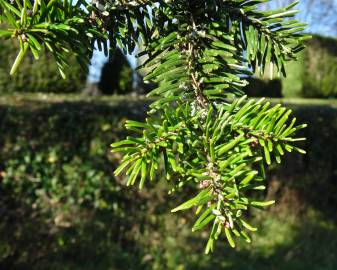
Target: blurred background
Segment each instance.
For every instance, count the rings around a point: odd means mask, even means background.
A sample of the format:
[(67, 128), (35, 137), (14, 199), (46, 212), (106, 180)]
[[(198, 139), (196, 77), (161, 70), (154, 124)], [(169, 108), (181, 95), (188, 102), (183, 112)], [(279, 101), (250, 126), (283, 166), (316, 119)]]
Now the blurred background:
[[(253, 235), (253, 244), (239, 243), (236, 250), (230, 249), (224, 240), (218, 242), (215, 254), (205, 257), (202, 252), (208, 236), (190, 231), (194, 217), (193, 213), (171, 215), (170, 210), (190, 195), (185, 193), (169, 196), (163, 182), (152, 183), (143, 191), (125, 187), (123, 177), (114, 177), (113, 172), (122, 156), (109, 152), (109, 145), (127, 135), (122, 125), (126, 119), (144, 120), (149, 101), (143, 96), (154, 86), (142, 83), (142, 75), (134, 70), (138, 64), (133, 54), (125, 56), (119, 49), (109, 62), (100, 52), (95, 52), (88, 74), (84, 73), (72, 58), (67, 80), (61, 80), (51, 55), (45, 54), (38, 62), (27, 56), (15, 78), (7, 76), (18, 49), (11, 41), (0, 41), (0, 269), (81, 269), (85, 270), (126, 269), (175, 269), (294, 270), (337, 270), (337, 264), (337, 20), (337, 0), (302, 0), (299, 6), (301, 11), (296, 17), (309, 23), (307, 31), (314, 37), (306, 43), (307, 49), (299, 55), (299, 61), (287, 65), (287, 78), (268, 80), (269, 76), (251, 78), (246, 91), (251, 97), (266, 96), (273, 102), (283, 103), (292, 108), (299, 122), (310, 124), (303, 134), (307, 139), (303, 146), (307, 151), (307, 155), (290, 154), (281, 165), (273, 164), (268, 172), (265, 199), (276, 199), (276, 205), (265, 211), (252, 211), (250, 221), (261, 229)], [(263, 7), (273, 8), (291, 1), (275, 0)]]

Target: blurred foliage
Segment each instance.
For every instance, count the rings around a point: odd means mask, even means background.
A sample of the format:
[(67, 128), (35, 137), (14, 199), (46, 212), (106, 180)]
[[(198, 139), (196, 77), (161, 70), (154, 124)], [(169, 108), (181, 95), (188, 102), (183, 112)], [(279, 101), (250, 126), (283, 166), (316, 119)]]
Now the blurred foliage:
[(337, 39), (318, 36), (314, 36), (311, 40), (306, 41), (307, 49), (298, 54), (298, 61), (290, 62), (286, 64), (287, 76), (286, 78), (270, 80), (268, 72), (263, 78), (255, 78), (249, 79), (251, 84), (245, 87), (245, 91), (249, 96), (260, 97), (258, 96), (279, 97), (283, 96), (286, 97), (323, 98), (337, 98)]
[(20, 72), (13, 76), (9, 76), (9, 71), (19, 50), (17, 44), (12, 40), (2, 40), (0, 42), (0, 93), (23, 92), (43, 92), (68, 93), (79, 92), (84, 88), (86, 81), (86, 73), (78, 64), (74, 56), (68, 56), (70, 64), (66, 70), (68, 78), (64, 81), (60, 76), (57, 65), (51, 54), (45, 51), (41, 53), (39, 61), (34, 60), (33, 55), (27, 54), (20, 67)]
[(303, 75), (304, 76), (302, 92), (304, 97), (329, 98), (337, 98), (337, 80), (336, 76), (337, 72), (337, 39), (318, 37), (308, 42), (308, 50), (305, 51), (304, 54), (305, 63)]
[[(237, 250), (233, 251), (222, 241), (217, 243), (218, 248), (213, 256), (203, 256), (202, 252), (207, 235), (191, 234), (187, 223), (193, 223), (193, 212), (178, 216), (167, 212), (177, 204), (175, 200), (169, 200), (164, 182), (149, 183), (157, 186), (140, 192), (124, 187), (125, 179), (112, 177), (120, 156), (109, 152), (108, 144), (125, 136), (125, 131), (122, 126), (126, 119), (140, 120), (145, 116), (148, 101), (136, 101), (131, 98), (99, 98), (94, 100), (87, 98), (39, 95), (35, 96), (0, 97), (0, 142), (2, 146), (0, 156), (0, 269), (152, 269), (156, 270), (167, 269), (225, 269), (250, 270), (291, 269), (335, 270), (337, 266), (337, 221), (335, 213), (337, 205), (337, 172), (335, 139), (337, 135), (337, 104), (314, 105), (287, 103), (302, 122), (310, 123), (309, 127), (303, 131), (308, 139), (304, 146), (308, 152), (307, 156), (289, 155), (281, 169), (275, 164), (268, 174), (268, 188), (265, 194), (267, 199), (276, 198), (279, 203), (269, 211), (257, 214), (255, 222), (263, 229), (255, 235), (251, 247), (239, 242)], [(188, 198), (194, 190), (190, 189), (174, 196), (180, 199)]]
[(130, 93), (133, 89), (133, 71), (126, 57), (118, 47), (112, 55), (111, 54), (111, 58), (103, 67), (101, 77), (98, 86), (100, 90), (103, 94), (125, 94)]
[(337, 39), (318, 36), (314, 36), (312, 40), (307, 41), (307, 49), (299, 54), (299, 62), (287, 63), (288, 77), (282, 80), (284, 92), (284, 96), (298, 96), (312, 98), (337, 98), (337, 80), (336, 76), (337, 72)]
[(270, 79), (249, 78), (247, 79), (249, 83), (246, 87), (245, 85), (244, 89), (245, 93), (250, 97), (271, 97), (278, 98), (282, 97), (282, 84), (281, 80), (277, 79), (269, 80)]

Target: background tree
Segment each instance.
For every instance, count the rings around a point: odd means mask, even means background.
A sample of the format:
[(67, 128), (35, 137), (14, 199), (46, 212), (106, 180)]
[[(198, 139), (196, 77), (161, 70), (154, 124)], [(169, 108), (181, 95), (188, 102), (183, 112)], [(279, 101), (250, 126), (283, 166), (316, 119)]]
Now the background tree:
[(113, 151), (125, 153), (122, 163), (115, 173), (119, 174), (125, 169), (128, 176), (127, 185), (134, 185), (138, 178), (140, 189), (144, 186), (146, 179), (154, 180), (156, 171), (161, 171), (161, 158), (163, 162), (164, 175), (172, 192), (195, 185), (201, 189), (193, 197), (171, 211), (175, 212), (195, 207), (198, 217), (192, 231), (210, 227), (209, 239), (206, 246), (206, 253), (212, 251), (219, 236), (223, 231), (231, 246), (235, 246), (234, 237), (241, 237), (250, 242), (247, 232), (257, 230), (245, 221), (245, 212), (252, 207), (260, 208), (275, 203), (255, 200), (251, 191), (264, 189), (264, 168), (274, 160), (280, 163), (285, 151), (305, 152), (292, 144), (303, 138), (293, 138), (294, 133), (306, 125), (295, 126), (296, 119), (290, 117), (291, 111), (279, 105), (272, 105), (262, 100), (246, 100), (242, 89), (247, 83), (244, 77), (257, 71), (263, 74), (267, 67), (272, 75), (275, 67), (279, 74), (285, 74), (285, 62), (296, 59), (296, 54), (305, 47), (300, 43), (308, 37), (303, 34), (304, 24), (284, 18), (291, 17), (298, 12), (292, 9), (299, 1), (277, 10), (263, 11), (257, 6), (266, 0), (194, 1), (183, 0), (171, 1), (95, 1), (92, 5), (81, 1), (34, 1), (33, 5), (28, 0), (11, 2), (0, 0), (0, 18), (11, 26), (0, 31), (0, 36), (18, 39), (21, 49), (10, 73), (16, 72), (25, 53), (29, 48), (37, 59), (43, 44), (53, 53), (63, 77), (67, 54), (71, 51), (84, 66), (89, 61), (95, 41), (108, 54), (108, 39), (113, 50), (117, 45), (130, 54), (141, 41), (145, 45), (140, 55), (147, 55), (148, 59), (143, 65), (148, 74), (144, 79), (156, 82), (159, 86), (148, 95), (156, 97), (145, 123), (130, 121), (126, 122), (126, 128), (141, 135), (113, 144)]
[(125, 56), (120, 49), (116, 49), (112, 56), (110, 57), (109, 61), (105, 63), (103, 67), (101, 77), (98, 86), (103, 94), (126, 94), (132, 92), (133, 82), (133, 71)]

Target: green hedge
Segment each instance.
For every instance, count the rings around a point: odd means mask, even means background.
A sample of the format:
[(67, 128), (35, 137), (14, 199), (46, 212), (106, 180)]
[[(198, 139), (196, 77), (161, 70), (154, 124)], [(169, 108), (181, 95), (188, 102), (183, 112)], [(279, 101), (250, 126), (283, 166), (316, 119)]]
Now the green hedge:
[[(75, 96), (37, 95), (0, 97), (0, 216), (0, 269), (199, 269), (234, 269), (265, 269), (337, 269), (337, 255), (328, 253), (337, 248), (337, 229), (336, 223), (337, 189), (337, 154), (335, 140), (337, 136), (337, 106), (330, 103), (311, 105), (290, 103), (301, 122), (307, 122), (309, 126), (304, 134), (308, 139), (304, 146), (308, 152), (307, 156), (290, 155), (281, 170), (276, 164), (269, 174), (270, 184), (265, 196), (277, 197), (278, 203), (272, 212), (259, 214), (255, 222), (263, 223), (261, 232), (257, 233), (252, 248), (239, 244), (238, 251), (232, 251), (223, 241), (218, 244), (224, 246), (212, 257), (202, 256), (205, 237), (192, 234), (185, 223), (190, 219), (185, 215), (171, 215), (168, 210), (190, 194), (181, 194), (174, 198), (169, 198), (162, 182), (150, 184), (142, 193), (124, 186), (123, 178), (113, 178), (113, 171), (121, 156), (109, 153), (109, 144), (126, 135), (122, 126), (125, 119), (140, 119), (144, 117), (148, 102), (129, 98), (106, 98), (92, 99)], [(296, 244), (296, 256), (291, 257), (285, 250), (293, 249)], [(301, 216), (293, 225), (290, 220), (293, 215)], [(279, 217), (281, 212), (285, 212), (285, 218)], [(310, 209), (316, 214), (309, 216), (310, 211), (305, 209)], [(317, 247), (322, 252), (317, 255)]]
[(337, 72), (337, 39), (317, 36), (314, 36), (311, 40), (307, 41), (307, 48), (300, 54), (298, 62), (288, 63), (287, 70), (288, 78), (282, 80), (285, 91), (284, 95), (292, 95), (296, 94), (299, 96), (313, 98), (337, 98), (337, 80), (336, 76)]
[[(256, 78), (250, 79), (250, 85), (246, 86), (245, 90), (249, 96), (257, 96), (280, 97), (282, 96), (288, 98), (292, 97), (315, 98), (337, 98), (337, 39), (318, 36), (313, 36), (313, 38), (306, 42), (306, 49), (298, 54), (298, 61), (293, 61), (286, 64), (287, 77), (279, 79), (269, 80), (269, 76), (268, 71), (264, 78)], [(277, 75), (275, 71), (275, 77)]]
[(86, 79), (86, 72), (81, 69), (74, 56), (69, 56), (69, 66), (66, 73), (68, 77), (65, 81), (60, 76), (57, 66), (54, 59), (50, 53), (41, 54), (40, 60), (36, 61), (31, 54), (26, 55), (16, 75), (12, 77), (9, 76), (9, 72), (18, 52), (17, 44), (12, 40), (0, 40), (0, 93), (27, 92), (70, 93), (79, 92), (85, 87)]
[(317, 37), (308, 42), (308, 50), (305, 51), (305, 64), (303, 86), (303, 96), (307, 97), (330, 98), (337, 98), (337, 80), (336, 76), (337, 72), (337, 39)]

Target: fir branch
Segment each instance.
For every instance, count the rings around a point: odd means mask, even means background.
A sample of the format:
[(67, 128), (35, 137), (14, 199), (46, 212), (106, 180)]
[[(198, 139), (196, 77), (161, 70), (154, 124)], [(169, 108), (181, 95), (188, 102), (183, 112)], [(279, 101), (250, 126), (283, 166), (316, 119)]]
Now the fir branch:
[(296, 119), (291, 116), (291, 111), (279, 105), (272, 106), (262, 100), (247, 99), (241, 89), (247, 84), (245, 77), (258, 70), (262, 73), (269, 64), (271, 76), (275, 64), (279, 72), (285, 74), (285, 61), (293, 60), (298, 52), (304, 48), (302, 42), (308, 37), (302, 33), (304, 24), (285, 19), (296, 13), (293, 9), (297, 1), (282, 9), (271, 11), (260, 11), (258, 4), (267, 0), (220, 0), (204, 1), (200, 0), (118, 1), (95, 0), (91, 5), (82, 0), (76, 2), (64, 0), (48, 1), (42, 0), (33, 2), (26, 0), (11, 2), (0, 0), (0, 21), (7, 24), (0, 32), (0, 37), (17, 39), (21, 49), (14, 66), (15, 72), (25, 52), (30, 50), (36, 59), (45, 45), (53, 54), (63, 76), (68, 53), (75, 53), (81, 63), (88, 63), (95, 42), (107, 54), (118, 45), (126, 53), (132, 53), (136, 46), (143, 48), (139, 55), (149, 57), (142, 66), (146, 72), (145, 80), (159, 84), (149, 95), (155, 97), (146, 123), (127, 121), (126, 128), (139, 135), (128, 137), (122, 141), (112, 144), (112, 151), (124, 153), (120, 166), (115, 170), (116, 176), (126, 170), (127, 185), (133, 185), (138, 181), (140, 189), (147, 185), (146, 180), (159, 180), (162, 166), (171, 193), (187, 186), (200, 187), (194, 197), (172, 210), (174, 212), (196, 207), (198, 217), (192, 230), (209, 229), (209, 238), (205, 250), (206, 254), (212, 251), (222, 231), (231, 246), (235, 247), (235, 238), (240, 237), (250, 242), (248, 232), (257, 230), (245, 221), (244, 213), (251, 207), (259, 208), (271, 205), (273, 201), (266, 202), (254, 201), (251, 196), (251, 192), (265, 189), (265, 168), (274, 161), (280, 163), (285, 152), (295, 151), (305, 153), (295, 144), (303, 139), (294, 135), (306, 125), (296, 125)]

